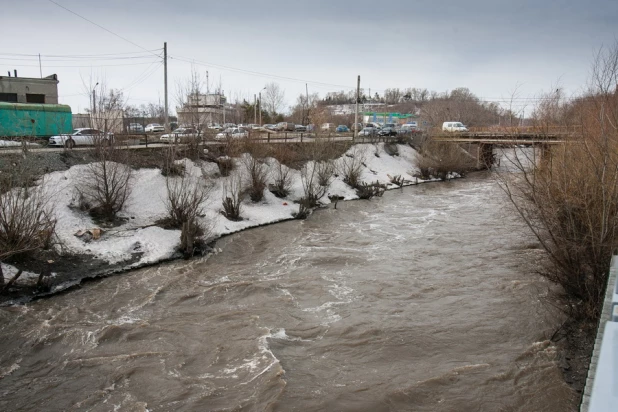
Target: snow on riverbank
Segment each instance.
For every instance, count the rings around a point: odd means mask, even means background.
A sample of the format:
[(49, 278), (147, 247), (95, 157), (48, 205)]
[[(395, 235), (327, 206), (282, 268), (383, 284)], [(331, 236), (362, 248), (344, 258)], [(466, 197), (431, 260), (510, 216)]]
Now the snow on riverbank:
[[(127, 261), (139, 254), (140, 258), (132, 267), (142, 266), (174, 257), (180, 240), (180, 230), (166, 230), (154, 225), (156, 221), (166, 216), (166, 180), (159, 169), (141, 169), (134, 172), (132, 193), (124, 209), (118, 216), (126, 219), (126, 223), (114, 228), (106, 229), (98, 240), (87, 241), (75, 236), (76, 232), (98, 227), (89, 215), (69, 205), (76, 203), (76, 185), (84, 175), (87, 165), (77, 165), (66, 171), (52, 173), (45, 176), (42, 185), (52, 195), (53, 209), (57, 220), (56, 231), (62, 245), (64, 253), (93, 255), (112, 264)], [(194, 163), (188, 160), (184, 160), (187, 173), (197, 178), (205, 177), (205, 181), (212, 185), (208, 199), (203, 203), (204, 213), (201, 223), (209, 229), (212, 239), (248, 228), (289, 219), (300, 209), (296, 203), (304, 194), (299, 170), (290, 169), (293, 179), (291, 192), (286, 199), (279, 199), (266, 189), (262, 202), (252, 203), (248, 197), (243, 201), (241, 215), (244, 220), (236, 222), (229, 221), (221, 214), (224, 189), (228, 178), (220, 177), (216, 163)], [(384, 143), (375, 145), (369, 144), (356, 145), (348, 150), (347, 155), (360, 156), (365, 160), (360, 180), (369, 183), (377, 181), (392, 187), (389, 176), (399, 175), (412, 182), (416, 167), (416, 151), (407, 145), (398, 145), (398, 156), (391, 156), (384, 151)], [(320, 201), (324, 204), (330, 203), (328, 196), (340, 196), (346, 200), (357, 199), (356, 191), (343, 182), (342, 177), (338, 176), (333, 181), (327, 193)], [(237, 171), (244, 171), (240, 159), (234, 159)], [(266, 161), (272, 169), (277, 164), (277, 160), (270, 158)]]

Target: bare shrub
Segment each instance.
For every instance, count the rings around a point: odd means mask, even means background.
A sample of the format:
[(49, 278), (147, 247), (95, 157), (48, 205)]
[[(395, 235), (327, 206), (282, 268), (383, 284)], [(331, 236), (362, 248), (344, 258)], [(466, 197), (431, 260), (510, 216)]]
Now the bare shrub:
[(328, 188), (332, 182), (334, 171), (334, 162), (331, 160), (323, 160), (315, 164), (317, 174), (318, 184), (323, 187)]
[(185, 174), (180, 177), (170, 177), (166, 178), (167, 199), (165, 203), (167, 211), (166, 223), (168, 227), (175, 228), (181, 228), (185, 223), (194, 221), (200, 216), (204, 214), (203, 203), (209, 198), (210, 188), (205, 185), (201, 178)]
[(320, 199), (326, 194), (328, 187), (320, 184), (319, 175), (319, 163), (315, 162), (309, 162), (301, 168), (301, 181), (304, 193), (303, 202), (307, 207), (312, 208), (317, 206)]
[(54, 234), (56, 221), (53, 217), (50, 201), (50, 197), (40, 186), (31, 188), (12, 187), (0, 196), (0, 260), (5, 260), (13, 256), (26, 254), (41, 249), (45, 249), (49, 247)]
[(229, 220), (234, 221), (238, 221), (242, 220), (241, 213), (241, 178), (239, 174), (235, 174), (228, 177), (223, 187), (223, 199), (222, 203), (223, 209), (222, 214)]
[(343, 181), (353, 188), (358, 188), (360, 185), (360, 177), (364, 166), (365, 158), (363, 151), (356, 146), (355, 146), (341, 158), (340, 157), (337, 167), (339, 174), (343, 176)]
[(311, 213), (312, 207), (315, 207), (315, 205), (312, 206), (313, 201), (304, 197), (299, 200), (299, 210), (298, 212), (293, 214), (293, 217), (297, 219), (302, 220), (307, 219), (308, 217)]
[(381, 197), (384, 193), (386, 189), (385, 185), (381, 185), (377, 180), (375, 183), (368, 184), (364, 182), (359, 185), (356, 190), (357, 195), (360, 199), (364, 199), (368, 200), (374, 197)]
[(401, 188), (405, 183), (405, 179), (400, 175), (396, 175), (394, 176), (389, 176), (390, 180), (390, 183), (395, 185)]
[(542, 246), (549, 258), (549, 265), (542, 268), (542, 273), (563, 288), (560, 303), (568, 309), (572, 317), (587, 320), (598, 320), (604, 297), (611, 256), (618, 246), (618, 94), (615, 88), (615, 80), (618, 75), (618, 42), (610, 49), (602, 50), (597, 57), (593, 69), (592, 84), (587, 95), (566, 103), (558, 92), (543, 97), (536, 121), (549, 129), (560, 125), (561, 113), (571, 113), (567, 118), (578, 118), (583, 133), (581, 137), (562, 137), (568, 140), (566, 144), (549, 146), (533, 151), (517, 151), (509, 159), (509, 166), (518, 173), (499, 173), (501, 185), (515, 209)]
[(278, 145), (273, 155), (277, 161), (274, 167), (273, 172), (274, 184), (269, 185), (269, 190), (279, 198), (284, 198), (289, 194), (292, 183), (292, 177), (290, 169), (285, 164), (291, 160), (292, 160), (293, 156), (287, 145), (282, 145)]
[(122, 210), (131, 192), (131, 182), (132, 170), (128, 165), (121, 162), (128, 162), (128, 151), (117, 148), (115, 143), (103, 140), (96, 143), (92, 152), (97, 161), (87, 165), (85, 173), (78, 183), (76, 188), (83, 200), (82, 204), (87, 205), (89, 213), (93, 216), (107, 222), (113, 222), (116, 218), (117, 213)]
[(226, 177), (230, 175), (230, 174), (234, 169), (234, 161), (230, 157), (224, 156), (226, 157), (220, 157), (216, 160), (221, 176)]
[(435, 177), (445, 181), (450, 173), (457, 173), (462, 175), (475, 168), (475, 161), (468, 153), (456, 144), (431, 140), (427, 140), (422, 146), (419, 154), (417, 154), (417, 166), (421, 172), (417, 177), (424, 179)]
[(245, 190), (248, 192), (250, 197), (253, 202), (258, 202), (262, 200), (264, 196), (264, 190), (267, 186), (268, 172), (267, 166), (257, 159), (251, 156), (245, 156), (243, 159), (243, 164), (245, 168), (246, 174)]
[(179, 176), (184, 176), (185, 172), (185, 164), (177, 162), (177, 145), (171, 145), (163, 150), (163, 156), (161, 168), (161, 174), (166, 177)]

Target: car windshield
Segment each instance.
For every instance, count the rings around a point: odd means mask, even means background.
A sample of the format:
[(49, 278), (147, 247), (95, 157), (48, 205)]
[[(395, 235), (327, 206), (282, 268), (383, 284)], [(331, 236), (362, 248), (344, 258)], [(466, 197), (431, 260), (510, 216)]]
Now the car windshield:
[(461, 123), (456, 123), (455, 126), (458, 127), (463, 127), (465, 126)]

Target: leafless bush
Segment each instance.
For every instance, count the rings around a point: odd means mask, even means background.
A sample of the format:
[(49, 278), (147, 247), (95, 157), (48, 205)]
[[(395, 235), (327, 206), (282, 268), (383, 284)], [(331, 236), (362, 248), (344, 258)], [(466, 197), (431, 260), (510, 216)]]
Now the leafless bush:
[(364, 152), (355, 145), (349, 152), (339, 159), (338, 167), (338, 173), (343, 176), (343, 181), (353, 188), (358, 188), (360, 184), (360, 178), (365, 160)]
[(184, 176), (185, 172), (185, 164), (176, 162), (177, 158), (177, 149), (176, 145), (171, 145), (163, 150), (163, 161), (161, 167), (161, 174), (166, 177), (179, 176)]
[[(49, 247), (54, 234), (56, 221), (53, 217), (51, 209), (50, 197), (40, 186), (31, 188), (13, 187), (0, 195), (0, 261), (5, 260), (13, 256), (25, 254)], [(5, 281), (2, 276), (0, 282)]]
[(323, 187), (328, 188), (332, 182), (334, 171), (334, 162), (331, 160), (323, 160), (315, 164), (317, 174), (318, 184)]
[(320, 166), (318, 162), (310, 162), (301, 167), (301, 181), (305, 195), (303, 198), (303, 202), (306, 207), (312, 208), (317, 206), (318, 202), (326, 193), (328, 189), (328, 185), (326, 186), (320, 184), (319, 174)]
[(245, 190), (248, 192), (250, 197), (253, 202), (258, 202), (262, 200), (264, 196), (264, 190), (267, 186), (268, 172), (267, 166), (257, 159), (251, 156), (245, 156), (243, 159), (243, 164), (245, 168), (246, 174)]
[(238, 221), (242, 220), (241, 213), (241, 178), (239, 174), (235, 174), (228, 177), (226, 182), (224, 183), (223, 198), (222, 204), (223, 208), (222, 214), (229, 220)]
[(420, 170), (420, 175), (416, 176), (423, 179), (427, 179), (435, 177), (445, 181), (450, 173), (456, 173), (463, 175), (474, 168), (475, 163), (471, 156), (456, 144), (436, 141), (432, 140), (427, 140), (422, 146), (419, 154), (417, 154), (417, 166)]
[(306, 219), (311, 213), (312, 208), (315, 207), (313, 200), (304, 197), (299, 200), (299, 210), (297, 213), (293, 214), (293, 217), (297, 219), (302, 220)]
[(221, 157), (217, 159), (217, 163), (221, 176), (226, 177), (230, 175), (230, 174), (234, 169), (234, 161), (230, 157), (224, 156), (226, 157)]
[(400, 187), (401, 189), (405, 183), (405, 179), (400, 175), (396, 175), (394, 176), (389, 176), (391, 184), (393, 184)]
[(368, 184), (364, 182), (359, 185), (356, 190), (357, 195), (360, 199), (364, 199), (368, 200), (374, 197), (380, 197), (385, 193), (386, 187), (377, 181), (374, 183)]
[(581, 122), (582, 136), (570, 137), (565, 145), (548, 147), (533, 151), (516, 151), (508, 164), (519, 173), (499, 174), (501, 184), (515, 209), (548, 254), (549, 265), (541, 270), (549, 279), (559, 284), (564, 292), (561, 301), (573, 317), (591, 320), (598, 319), (602, 306), (611, 256), (618, 246), (618, 94), (615, 88), (615, 80), (618, 75), (618, 43), (612, 49), (601, 50), (594, 65), (591, 88), (588, 94), (571, 102), (565, 102), (557, 92), (543, 98), (537, 121), (549, 128), (558, 126), (559, 114), (568, 112)]
[(95, 145), (92, 153), (97, 161), (86, 166), (86, 171), (78, 183), (76, 189), (83, 200), (82, 204), (87, 205), (91, 215), (107, 222), (114, 222), (117, 213), (121, 211), (131, 192), (131, 182), (132, 170), (128, 165), (121, 162), (128, 162), (127, 151), (118, 148), (112, 143), (103, 140)]
[(283, 145), (279, 144), (274, 154), (273, 154), (277, 161), (274, 167), (273, 172), (274, 184), (269, 185), (269, 190), (279, 198), (284, 198), (289, 194), (292, 183), (292, 177), (290, 169), (285, 164), (293, 158), (291, 151), (287, 149), (287, 145)]
[(210, 189), (200, 178), (185, 174), (180, 177), (170, 177), (166, 178), (167, 197), (166, 202), (167, 216), (166, 221), (168, 227), (175, 228), (182, 228), (183, 224), (195, 220), (204, 213), (203, 204), (208, 198), (210, 193)]

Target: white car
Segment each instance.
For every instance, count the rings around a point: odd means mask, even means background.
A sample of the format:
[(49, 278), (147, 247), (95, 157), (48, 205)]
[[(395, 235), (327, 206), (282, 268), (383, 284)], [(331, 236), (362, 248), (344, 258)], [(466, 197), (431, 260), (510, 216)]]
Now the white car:
[(215, 136), (215, 139), (219, 140), (223, 139), (232, 138), (246, 138), (248, 137), (248, 133), (245, 129), (241, 128), (229, 128), (224, 131), (219, 133)]
[(444, 122), (442, 128), (443, 131), (448, 132), (468, 132), (468, 128), (460, 122)]
[(163, 126), (159, 124), (148, 124), (144, 129), (146, 133), (153, 133), (160, 132), (164, 132), (165, 130), (164, 126)]
[(194, 128), (179, 128), (170, 133), (160, 136), (160, 141), (164, 143), (185, 143), (192, 140), (199, 139), (200, 135), (199, 131)]
[(68, 148), (72, 148), (79, 145), (94, 145), (99, 142), (109, 143), (113, 142), (114, 137), (112, 133), (106, 133), (97, 129), (87, 128), (79, 128), (74, 130), (72, 134), (68, 135), (60, 135), (49, 137), (48, 146), (62, 146)]

